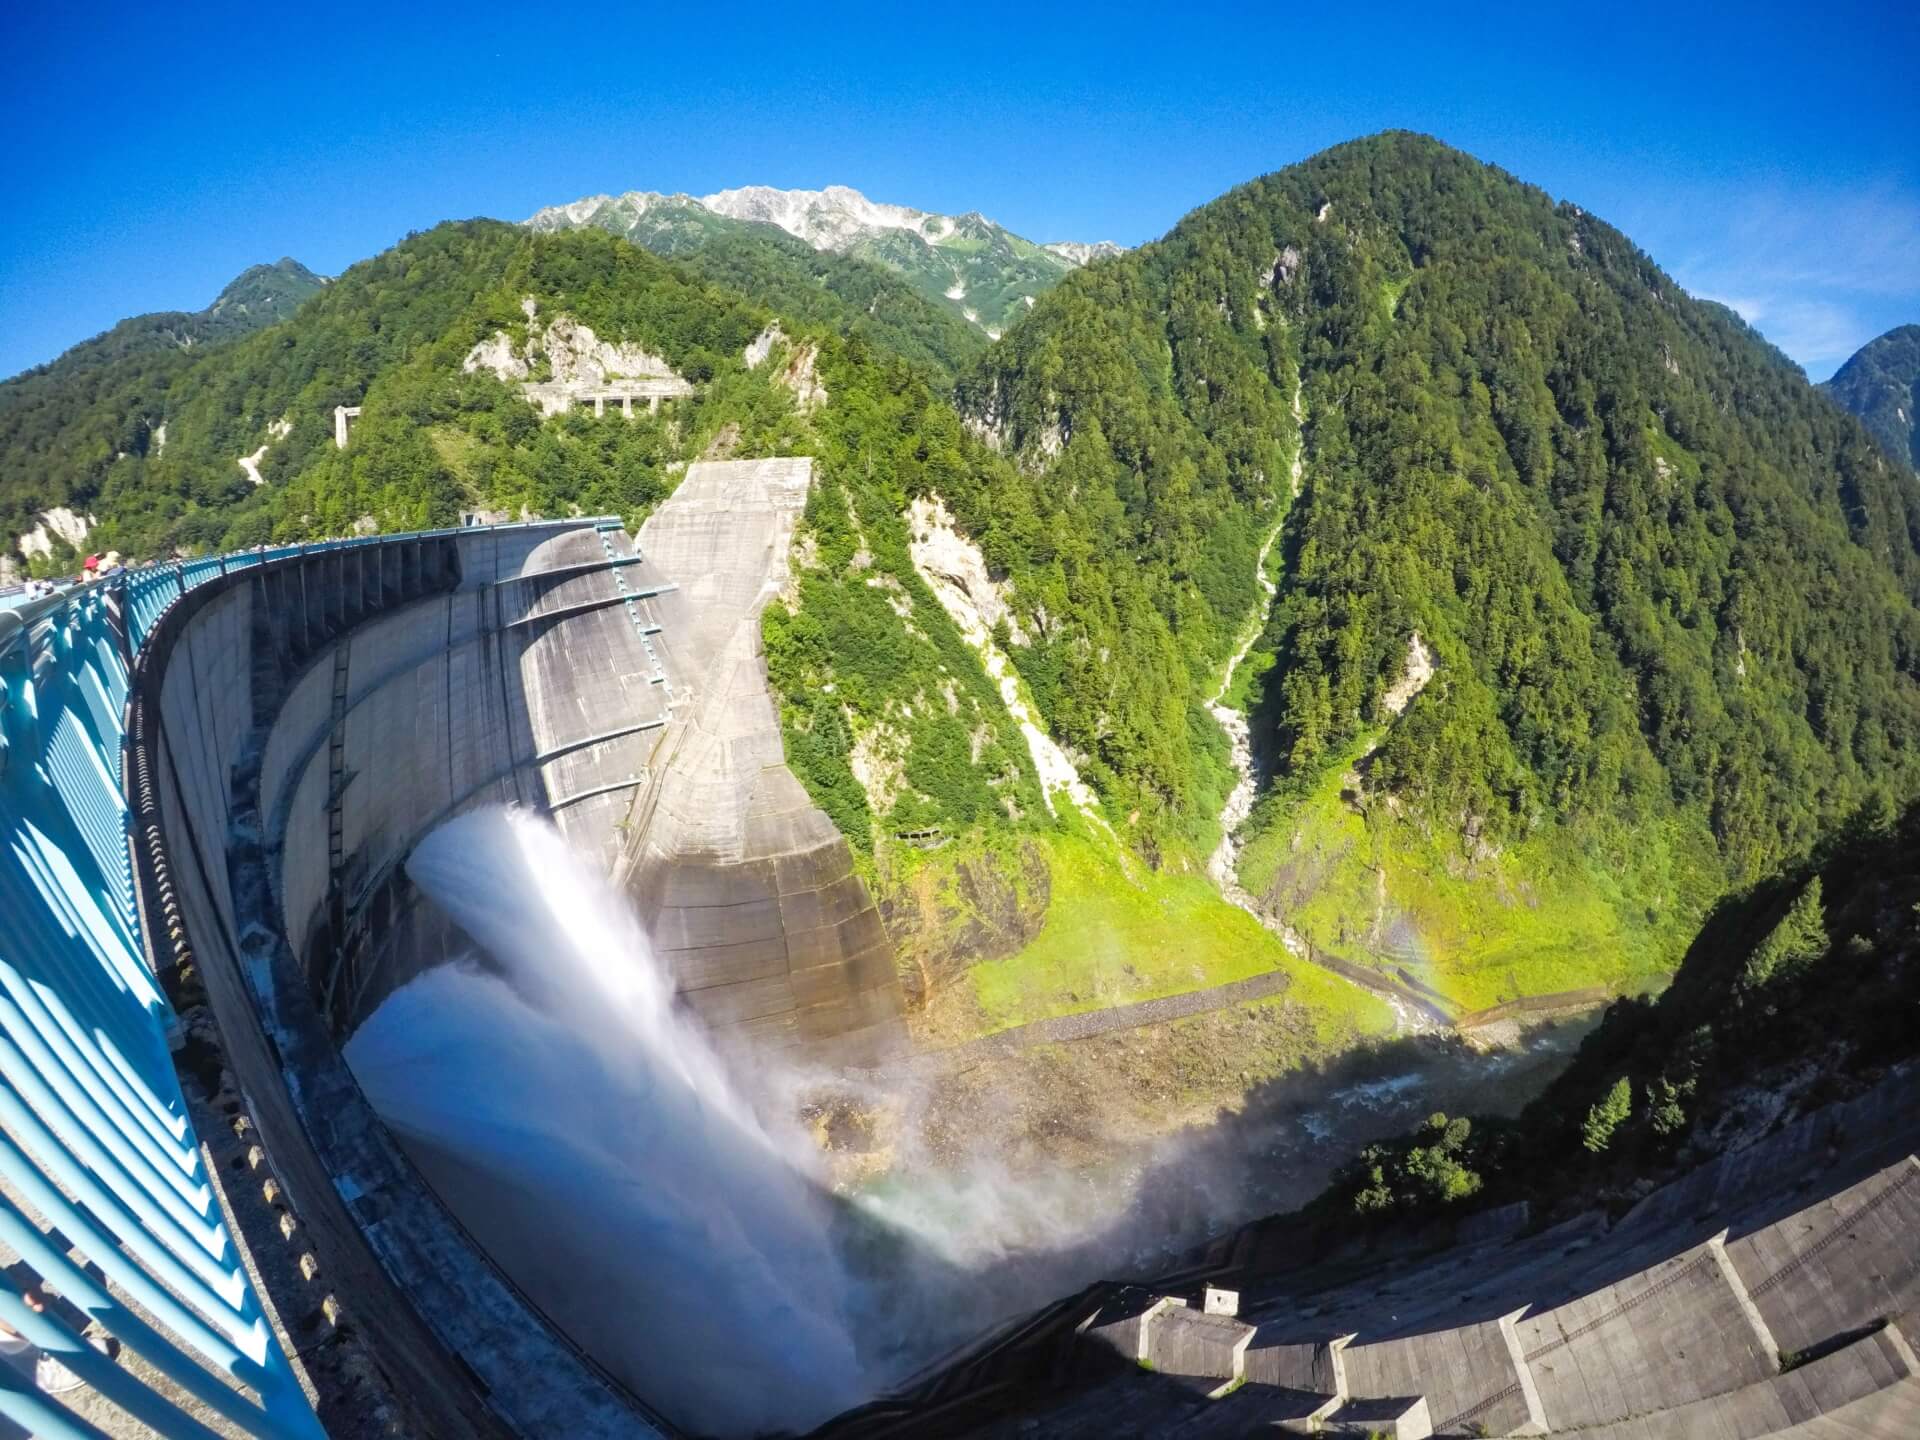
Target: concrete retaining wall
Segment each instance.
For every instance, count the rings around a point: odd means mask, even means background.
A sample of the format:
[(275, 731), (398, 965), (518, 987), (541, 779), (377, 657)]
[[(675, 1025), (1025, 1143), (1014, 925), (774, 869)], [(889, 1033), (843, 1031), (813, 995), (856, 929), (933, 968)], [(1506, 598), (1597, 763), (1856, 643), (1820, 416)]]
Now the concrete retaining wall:
[(904, 1003), (884, 925), (843, 838), (786, 766), (778, 712), (768, 688), (760, 630), (763, 607), (788, 582), (788, 552), (811, 479), (811, 460), (698, 463), (642, 530), (639, 547), (674, 590), (653, 601), (664, 627), (660, 639), (675, 700), (675, 720), (638, 802), (619, 870), (691, 1006), (722, 1038), (792, 1050), (836, 1064), (870, 1064), (905, 1046)]

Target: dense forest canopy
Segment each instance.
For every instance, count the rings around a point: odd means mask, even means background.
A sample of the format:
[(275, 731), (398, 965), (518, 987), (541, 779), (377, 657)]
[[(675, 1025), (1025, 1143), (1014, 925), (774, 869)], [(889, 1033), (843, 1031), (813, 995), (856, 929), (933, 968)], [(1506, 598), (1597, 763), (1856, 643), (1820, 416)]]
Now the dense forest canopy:
[[(1367, 778), (1455, 833), (1507, 838), (1587, 816), (1708, 827), (1732, 874), (1759, 874), (1884, 793), (1905, 798), (1920, 784), (1920, 490), (1786, 361), (1723, 308), (1692, 301), (1618, 231), (1434, 140), (1392, 133), (1343, 146), (1234, 191), (1189, 216), (1162, 242), (1071, 276), (962, 383), (961, 402), (1035, 478), (1007, 493), (968, 497), (967, 518), (1010, 574), (1045, 640), (1015, 655), (1060, 733), (1103, 762), (1103, 782), (1169, 813), (1191, 806), (1203, 775), (1178, 719), (1192, 716), (1253, 593), (1253, 554), (1285, 497), (1287, 417), (1296, 376), (1305, 406), (1306, 485), (1285, 520), (1286, 578), (1265, 639), (1276, 655), (1259, 727), (1282, 788), (1302, 786), (1392, 717), (1381, 706), (1418, 632), (1437, 660), (1437, 677), (1383, 736)], [(1109, 661), (1135, 684), (1090, 684)]]
[[(875, 266), (816, 252), (784, 235), (718, 236), (711, 250), (670, 265), (600, 233), (539, 235), (492, 221), (442, 225), (348, 271), (291, 324), (253, 335), (231, 322), (261, 277), (249, 271), (202, 317), (145, 316), (0, 389), (0, 516), (11, 536), (30, 527), (37, 512), (60, 503), (98, 514), (102, 525), (92, 544), (143, 556), (345, 532), (357, 523), (399, 528), (450, 522), (465, 508), (564, 514), (568, 506), (637, 514), (671, 488), (666, 468), (692, 440), (734, 420), (754, 430), (740, 352), (777, 311), (796, 333), (813, 328), (856, 336), (944, 382), (985, 343)], [(524, 339), (526, 296), (608, 334), (640, 337), (699, 388), (671, 444), (664, 422), (583, 430), (576, 421), (544, 425), (520, 395), (489, 376), (462, 374), (461, 361), (472, 344), (501, 327)], [(351, 452), (333, 450), (332, 408), (363, 405)], [(257, 489), (240, 460), (262, 448)]]
[(1450, 1219), (1470, 1209), (1528, 1199), (1536, 1224), (1601, 1203), (1623, 1206), (1645, 1194), (1649, 1177), (1663, 1179), (1753, 1138), (1757, 1122), (1772, 1131), (1794, 1116), (1857, 1093), (1914, 1056), (1920, 1041), (1920, 806), (1899, 819), (1882, 817), (1834, 840), (1814, 861), (1774, 876), (1717, 906), (1688, 949), (1671, 987), (1656, 1000), (1618, 1000), (1561, 1075), (1516, 1119), (1435, 1116), (1421, 1131), (1367, 1147), (1306, 1214), (1332, 1230), (1368, 1229), (1384, 1219)]
[(36, 513), (59, 505), (88, 505), (108, 470), (121, 456), (145, 454), (165, 416), (169, 388), (193, 367), (201, 352), (286, 319), (327, 282), (292, 259), (255, 266), (241, 273), (206, 309), (196, 312), (158, 312), (131, 318), (40, 366), (0, 383), (0, 532), (10, 547), (13, 536), (32, 526)]

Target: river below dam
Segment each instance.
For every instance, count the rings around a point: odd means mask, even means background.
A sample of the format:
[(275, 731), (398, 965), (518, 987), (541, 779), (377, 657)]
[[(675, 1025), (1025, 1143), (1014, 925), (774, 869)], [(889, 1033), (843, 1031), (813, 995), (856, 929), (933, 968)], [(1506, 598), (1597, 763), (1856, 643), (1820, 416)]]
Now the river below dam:
[[(1454, 1036), (1401, 1036), (1257, 1086), (1209, 1121), (1160, 1136), (1109, 1136), (1093, 1164), (997, 1152), (990, 1129), (962, 1154), (922, 1143), (944, 1114), (972, 1103), (949, 1088), (956, 1072), (806, 1073), (765, 1055), (730, 1067), (682, 1005), (628, 903), (542, 819), (494, 808), (444, 824), (415, 850), (408, 873), (484, 954), (427, 971), (396, 991), (350, 1039), (345, 1052), (364, 1090), (433, 1189), (528, 1298), (611, 1374), (667, 1418), (715, 1436), (805, 1429), (880, 1392), (981, 1331), (1099, 1278), (1151, 1274), (1232, 1225), (1303, 1203), (1367, 1140), (1406, 1129), (1433, 1111), (1508, 1109), (1537, 1090), (1577, 1044), (1585, 1022), (1535, 1023), (1507, 1047), (1483, 1053)], [(801, 1122), (808, 1096), (892, 1114), (859, 1179), (837, 1174), (833, 1140)]]

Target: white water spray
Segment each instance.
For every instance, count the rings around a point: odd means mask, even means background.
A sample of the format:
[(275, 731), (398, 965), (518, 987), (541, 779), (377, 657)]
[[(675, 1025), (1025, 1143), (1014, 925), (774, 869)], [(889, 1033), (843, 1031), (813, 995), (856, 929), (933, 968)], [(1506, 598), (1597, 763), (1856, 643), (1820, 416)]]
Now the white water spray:
[(368, 1097), (443, 1198), (508, 1274), (582, 1347), (663, 1413), (713, 1435), (808, 1427), (867, 1396), (851, 1333), (852, 1287), (832, 1248), (832, 1209), (815, 1176), (817, 1156), (798, 1128), (760, 1117), (741, 1096), (701, 1032), (674, 1010), (672, 986), (624, 899), (580, 861), (548, 824), (520, 813), (486, 809), (454, 819), (421, 842), (407, 866), (412, 879), (487, 952), (498, 971), (463, 964), (429, 970), (393, 993), (347, 1044), (346, 1055)]

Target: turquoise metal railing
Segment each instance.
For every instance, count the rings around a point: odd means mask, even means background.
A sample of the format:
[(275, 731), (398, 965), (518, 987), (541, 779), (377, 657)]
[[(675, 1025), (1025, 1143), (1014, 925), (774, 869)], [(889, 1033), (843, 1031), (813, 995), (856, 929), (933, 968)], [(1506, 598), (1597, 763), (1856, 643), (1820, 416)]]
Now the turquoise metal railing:
[[(116, 577), (0, 613), (0, 1168), (13, 1198), (0, 1195), (0, 1236), (50, 1288), (206, 1408), (251, 1436), (315, 1440), (321, 1429), (253, 1294), (206, 1173), (166, 1040), (173, 1012), (146, 966), (136, 909), (121, 772), (121, 739), (132, 649), (123, 615), (136, 619), (141, 639), (183, 589), (221, 574), (220, 562), (197, 562)], [(121, 1410), (164, 1436), (208, 1436), (213, 1431), (88, 1342), (55, 1313), (31, 1310), (12, 1276), (0, 1276), (0, 1320), (60, 1361)], [(39, 1435), (73, 1437), (103, 1433), (0, 1363), (0, 1413)], [(157, 1327), (133, 1314), (97, 1276), (102, 1276), (159, 1322)]]
[[(114, 575), (59, 596), (0, 608), (0, 1175), (28, 1209), (0, 1193), (0, 1238), (49, 1286), (189, 1396), (245, 1433), (275, 1440), (317, 1440), (324, 1434), (266, 1319), (223, 1221), (166, 1042), (175, 1015), (146, 965), (132, 869), (122, 745), (131, 666), (170, 608), (191, 590), (261, 564), (309, 553), (474, 532), (447, 530), (277, 548), (167, 564)], [(14, 1278), (0, 1272), (0, 1318), (127, 1413), (164, 1437), (205, 1437), (215, 1433), (48, 1312), (31, 1310)], [(95, 1437), (103, 1434), (0, 1361), (0, 1414), (44, 1437)], [(160, 1323), (155, 1327), (116, 1298), (116, 1288)]]

